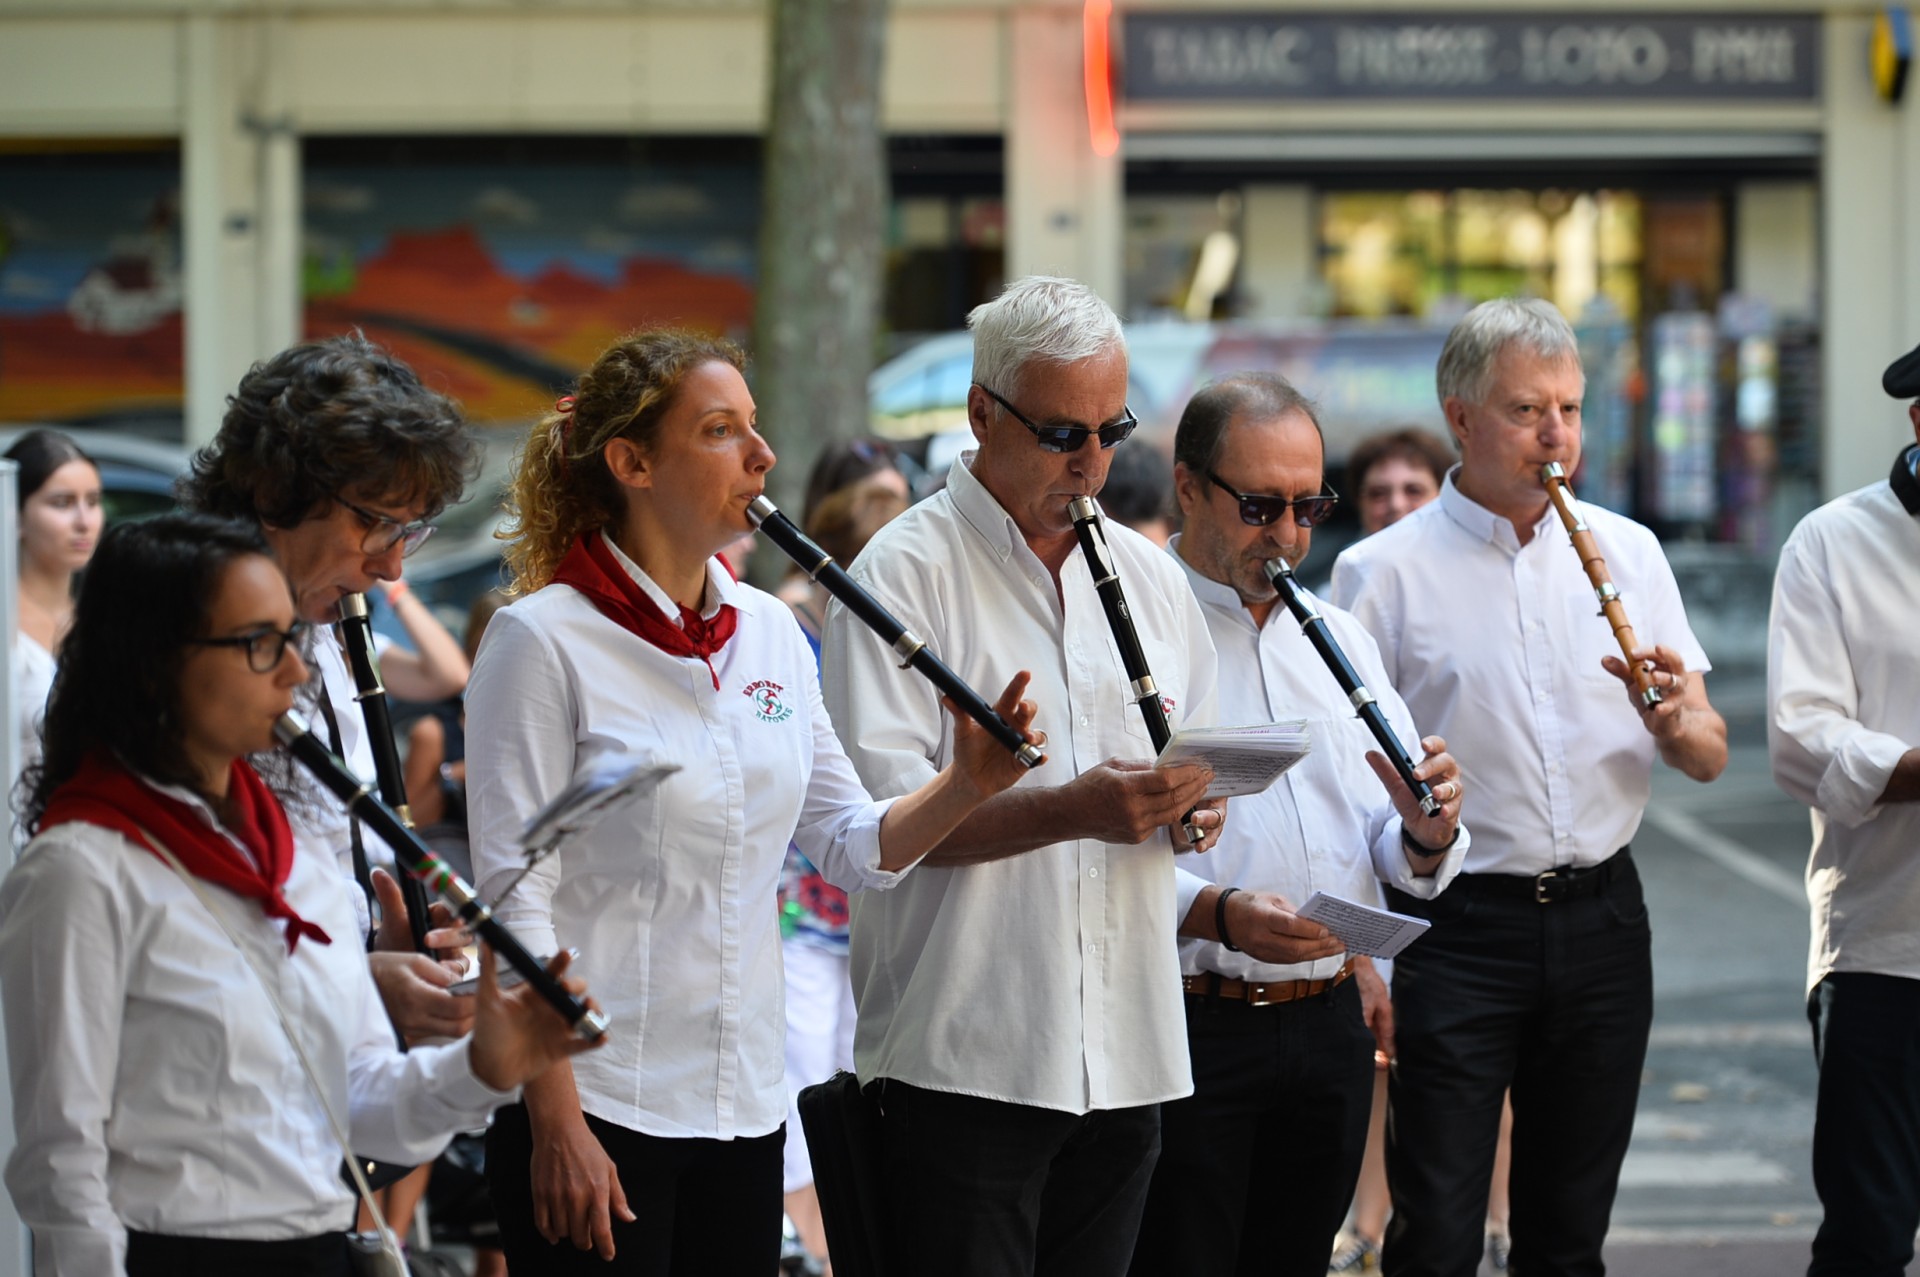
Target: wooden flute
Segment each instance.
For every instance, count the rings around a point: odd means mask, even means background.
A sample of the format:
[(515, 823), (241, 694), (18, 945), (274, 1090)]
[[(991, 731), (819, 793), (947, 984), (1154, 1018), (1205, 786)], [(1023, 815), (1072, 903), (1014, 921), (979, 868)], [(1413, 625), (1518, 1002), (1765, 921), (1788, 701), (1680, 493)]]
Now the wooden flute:
[(1635, 654), (1637, 643), (1618, 590), (1613, 582), (1591, 531), (1573, 504), (1573, 496), (1562, 465), (1550, 461), (1541, 468), (1541, 476), (1549, 497), (1568, 533), (1600, 605), (1600, 614), (1606, 618), (1621, 649), (1625, 663), (1631, 672), (1642, 703), (1650, 709), (1664, 700), (1661, 690), (1653, 685), (1650, 672)]

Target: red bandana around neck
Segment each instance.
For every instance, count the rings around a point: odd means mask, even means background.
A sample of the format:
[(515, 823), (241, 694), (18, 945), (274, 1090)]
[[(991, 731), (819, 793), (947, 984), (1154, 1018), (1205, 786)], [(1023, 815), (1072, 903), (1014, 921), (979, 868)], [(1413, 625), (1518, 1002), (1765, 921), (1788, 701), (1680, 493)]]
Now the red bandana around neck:
[(595, 531), (577, 538), (552, 578), (581, 592), (608, 618), (671, 655), (700, 659), (707, 664), (716, 692), (720, 684), (710, 658), (732, 638), (739, 618), (733, 605), (723, 604), (709, 622), (691, 608), (680, 607), (680, 625), (676, 626), (621, 565), (602, 533)]
[(254, 864), (188, 803), (161, 793), (139, 779), (114, 756), (96, 751), (85, 756), (75, 774), (54, 792), (38, 825), (41, 831), (69, 822), (90, 823), (119, 833), (164, 859), (148, 839), (160, 839), (190, 873), (243, 897), (259, 901), (268, 917), (286, 920), (286, 938), (289, 955), (303, 936), (323, 945), (332, 943), (324, 929), (301, 918), (281, 894), (295, 858), (293, 840), (285, 813), (263, 781), (243, 759), (232, 763), (229, 795), (235, 817), (229, 831), (254, 854)]

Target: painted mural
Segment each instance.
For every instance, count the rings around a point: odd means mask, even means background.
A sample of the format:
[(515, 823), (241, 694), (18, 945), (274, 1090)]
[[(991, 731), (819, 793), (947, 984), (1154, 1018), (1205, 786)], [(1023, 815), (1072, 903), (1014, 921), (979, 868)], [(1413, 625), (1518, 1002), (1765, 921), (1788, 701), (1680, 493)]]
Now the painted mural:
[[(751, 324), (759, 183), (756, 159), (735, 149), (715, 158), (569, 154), (547, 159), (537, 143), (519, 142), (495, 160), (471, 140), (452, 144), (330, 141), (311, 149), (304, 170), (304, 280), (307, 334), (318, 336), (359, 328), (412, 364), (429, 383), (458, 399), (475, 422), (524, 421), (620, 333), (652, 322), (679, 322), (744, 339)], [(177, 152), (153, 154), (0, 158), (0, 421), (107, 422), (180, 419), (183, 375)]]
[(675, 321), (745, 339), (752, 320), (754, 243), (759, 216), (758, 163), (746, 158), (635, 163), (577, 158), (546, 160), (537, 145), (520, 144), (521, 156), (507, 163), (460, 160), (414, 162), (391, 154), (374, 165), (310, 156), (305, 182), (307, 327), (312, 336), (358, 327), (411, 363), (431, 384), (457, 398), (475, 421), (521, 420), (537, 412), (618, 334), (645, 324)]
[(170, 151), (72, 156), (13, 156), (0, 159), (0, 421), (114, 422), (134, 418), (179, 419), (183, 370), (177, 152)]

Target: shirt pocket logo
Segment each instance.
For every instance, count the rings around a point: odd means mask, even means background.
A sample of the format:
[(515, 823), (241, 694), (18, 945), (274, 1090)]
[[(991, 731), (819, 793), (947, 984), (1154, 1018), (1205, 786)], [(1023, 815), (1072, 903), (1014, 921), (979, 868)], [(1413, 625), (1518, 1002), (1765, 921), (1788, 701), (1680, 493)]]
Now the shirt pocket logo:
[(756, 717), (761, 721), (769, 723), (783, 723), (793, 716), (794, 708), (782, 699), (783, 686), (767, 680), (758, 680), (749, 684), (742, 690), (752, 703)]

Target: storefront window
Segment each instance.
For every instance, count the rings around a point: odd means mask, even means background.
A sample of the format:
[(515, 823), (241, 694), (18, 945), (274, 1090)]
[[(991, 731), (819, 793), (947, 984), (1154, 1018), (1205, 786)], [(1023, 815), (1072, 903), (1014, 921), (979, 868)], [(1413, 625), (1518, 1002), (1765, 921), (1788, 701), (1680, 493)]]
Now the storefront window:
[(1322, 192), (1320, 200), (1321, 251), (1334, 317), (1424, 317), (1499, 296), (1521, 294), (1550, 297), (1568, 315), (1581, 316), (1596, 297), (1605, 297), (1613, 312), (1633, 322), (1640, 318), (1644, 209), (1642, 198), (1633, 192), (1464, 188), (1452, 190)]

